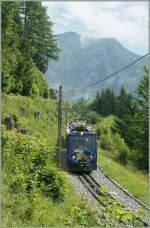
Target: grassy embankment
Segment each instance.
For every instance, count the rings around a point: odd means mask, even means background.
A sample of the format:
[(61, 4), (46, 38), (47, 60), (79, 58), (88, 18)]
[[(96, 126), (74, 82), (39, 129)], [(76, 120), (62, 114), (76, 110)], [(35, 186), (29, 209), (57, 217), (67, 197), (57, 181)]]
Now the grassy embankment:
[[(3, 95), (2, 106), (2, 121), (3, 125), (2, 130), (2, 177), (3, 181), (2, 192), (3, 196), (2, 213), (2, 225), (11, 226), (66, 226), (64, 225), (72, 226), (81, 225), (94, 226), (99, 224), (97, 214), (85, 200), (74, 193), (69, 176), (57, 167), (57, 123), (56, 102), (50, 99), (34, 98), (35, 99), (19, 96), (9, 95)], [(5, 117), (7, 117), (9, 116), (16, 121), (17, 125), (13, 130), (6, 130), (5, 123)], [(34, 112), (40, 112), (41, 114), (39, 118), (34, 118)], [(27, 130), (26, 134), (20, 133), (20, 129)]]
[(129, 156), (132, 152), (118, 132), (115, 125), (114, 118), (116, 117), (110, 116), (109, 116), (105, 118), (101, 118), (101, 119), (97, 124), (97, 132), (98, 138), (100, 141), (100, 147), (104, 148), (99, 150), (98, 158), (99, 164), (107, 174), (115, 180), (122, 186), (125, 188), (136, 197), (143, 202), (143, 203), (148, 204), (148, 174), (141, 171), (137, 170), (137, 168), (133, 166), (129, 163)]
[(131, 166), (130, 167), (121, 165), (119, 162), (115, 161), (111, 158), (110, 157), (107, 152), (101, 150), (100, 149), (98, 158), (99, 164), (107, 174), (115, 180), (122, 186), (140, 200), (144, 203), (148, 205), (148, 175), (144, 173), (141, 171), (139, 171), (135, 168)]

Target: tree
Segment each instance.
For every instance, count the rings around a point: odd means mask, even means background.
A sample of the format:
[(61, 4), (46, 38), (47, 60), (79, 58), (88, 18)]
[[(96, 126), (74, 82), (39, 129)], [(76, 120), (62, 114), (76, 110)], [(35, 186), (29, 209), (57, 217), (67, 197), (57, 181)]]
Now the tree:
[(44, 77), (43, 72), (45, 72), (47, 68), (49, 59), (57, 59), (58, 50), (56, 41), (52, 31), (52, 24), (49, 19), (46, 12), (46, 8), (42, 6), (40, 2), (6, 2), (3, 1), (2, 4), (2, 91), (8, 93), (12, 93), (19, 94), (27, 96), (38, 96), (49, 97), (49, 87), (47, 82)]
[(101, 115), (102, 116), (107, 116), (115, 113), (115, 96), (113, 92), (114, 91), (111, 91), (108, 87), (107, 89), (102, 91), (100, 95), (100, 93), (97, 93), (96, 97), (92, 103), (90, 105), (91, 109), (95, 111)]
[(81, 110), (85, 109), (84, 110), (88, 108), (88, 101), (82, 97), (74, 104), (73, 105), (72, 107), (74, 110), (83, 109)]
[(149, 131), (148, 126), (149, 128), (148, 124), (149, 96), (149, 72), (147, 67), (144, 67), (144, 75), (139, 84), (136, 90), (137, 97), (136, 102), (137, 100), (138, 108), (136, 114), (134, 117), (132, 125), (130, 125), (130, 128), (129, 128), (132, 133), (135, 136), (133, 142), (133, 154), (131, 155), (131, 159), (134, 160), (135, 163), (138, 167), (139, 168), (148, 170), (148, 134), (149, 136), (148, 131)]
[(46, 79), (44, 79), (44, 75), (43, 74), (36, 66), (32, 59), (26, 59), (24, 67), (22, 67), (22, 69), (21, 74), (23, 75), (22, 77), (23, 87), (21, 95), (28, 96), (42, 96), (45, 98), (49, 97), (49, 88)]
[(6, 92), (7, 93), (13, 92), (16, 87), (20, 92), (22, 88), (22, 84), (18, 81), (17, 80), (17, 69), (18, 65), (21, 60), (20, 42), (22, 41), (20, 40), (21, 34), (21, 23), (19, 15), (19, 8), (20, 4), (17, 2), (2, 2), (2, 91)]
[(97, 112), (98, 114), (99, 112), (99, 105), (100, 97), (100, 93), (97, 92), (95, 99), (89, 104), (89, 108), (92, 110)]
[(47, 70), (48, 64), (49, 59), (58, 59), (58, 58), (57, 54), (59, 49), (58, 49), (56, 41), (52, 31), (52, 23), (49, 19), (46, 12), (46, 8), (41, 5), (41, 2), (35, 1), (36, 2), (31, 1), (33, 2), (23, 2), (21, 12), (25, 13), (24, 14), (24, 32), (25, 36), (24, 45), (25, 50), (27, 47), (30, 56), (33, 60), (39, 70), (44, 73)]
[(49, 93), (50, 93), (50, 97), (51, 99), (55, 99), (56, 100), (58, 95), (58, 91), (52, 88), (50, 88)]
[(144, 169), (148, 170), (148, 100), (149, 82), (148, 78), (149, 72), (148, 74), (148, 70), (145, 66), (144, 71), (144, 75), (139, 84), (136, 90), (136, 97), (134, 97), (130, 94), (128, 94), (122, 86), (119, 96), (117, 97), (116, 110), (116, 114), (117, 118), (116, 123), (116, 127), (121, 135), (123, 137), (130, 148), (130, 152), (128, 158), (132, 164), (136, 166), (140, 169)]
[(136, 104), (135, 99), (132, 95), (127, 93), (124, 87), (122, 85), (120, 92), (120, 93), (116, 100), (116, 109), (115, 114), (117, 118), (116, 121), (116, 126), (119, 131), (119, 132), (123, 138), (124, 138), (126, 143), (130, 146), (134, 145), (133, 144), (133, 140), (134, 136), (129, 129), (129, 128), (131, 124), (132, 118), (133, 118), (135, 114), (137, 109), (137, 105)]

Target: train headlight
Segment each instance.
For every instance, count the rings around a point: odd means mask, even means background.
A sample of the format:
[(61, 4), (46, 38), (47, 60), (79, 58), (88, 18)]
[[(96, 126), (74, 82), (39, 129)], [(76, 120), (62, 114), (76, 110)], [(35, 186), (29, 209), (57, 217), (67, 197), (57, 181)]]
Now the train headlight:
[(74, 154), (72, 157), (72, 158), (74, 161), (76, 157), (75, 156)]
[(91, 153), (90, 158), (91, 159), (95, 158), (94, 157)]

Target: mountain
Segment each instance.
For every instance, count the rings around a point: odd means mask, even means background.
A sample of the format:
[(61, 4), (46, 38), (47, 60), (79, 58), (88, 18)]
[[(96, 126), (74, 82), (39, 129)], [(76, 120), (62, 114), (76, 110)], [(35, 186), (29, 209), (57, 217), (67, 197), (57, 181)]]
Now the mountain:
[[(85, 87), (87, 85), (100, 80), (129, 64), (140, 57), (128, 50), (119, 42), (115, 39), (111, 38), (106, 38), (95, 40), (88, 39), (82, 40), (79, 35), (73, 32), (68, 32), (63, 34), (57, 35), (58, 45), (61, 50), (59, 54), (59, 61), (49, 61), (48, 69), (45, 75), (48, 80), (50, 85), (55, 87), (62, 84), (63, 91), (72, 90), (79, 88)], [(92, 87), (78, 91), (68, 93), (64, 93), (64, 99), (71, 101), (75, 101), (82, 97), (89, 99), (93, 99), (97, 91), (101, 91), (103, 89), (108, 87), (113, 89), (115, 93), (118, 93), (122, 84), (128, 91), (133, 92), (141, 77), (143, 73), (143, 66), (146, 62), (145, 58), (144, 60), (133, 65), (125, 70), (121, 72), (116, 76)]]

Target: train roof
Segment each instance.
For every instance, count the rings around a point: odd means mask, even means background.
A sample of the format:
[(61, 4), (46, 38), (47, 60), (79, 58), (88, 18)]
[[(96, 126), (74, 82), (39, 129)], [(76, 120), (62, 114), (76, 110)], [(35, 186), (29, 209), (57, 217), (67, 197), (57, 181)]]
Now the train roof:
[(67, 135), (81, 135), (82, 132), (84, 136), (85, 135), (96, 135), (96, 133), (92, 131), (85, 131), (81, 132), (75, 131), (70, 131), (70, 129), (68, 130), (67, 128)]
[(74, 122), (70, 124), (67, 129), (67, 134), (71, 134), (75, 135), (76, 134), (80, 134), (82, 131), (85, 135), (86, 132), (87, 136), (89, 133), (89, 135), (91, 134), (95, 134), (94, 129), (93, 131), (94, 126), (92, 125), (86, 125), (86, 123), (84, 122)]

